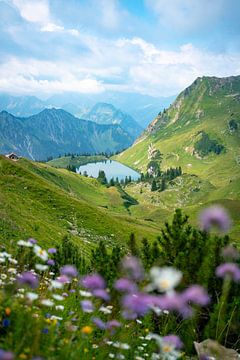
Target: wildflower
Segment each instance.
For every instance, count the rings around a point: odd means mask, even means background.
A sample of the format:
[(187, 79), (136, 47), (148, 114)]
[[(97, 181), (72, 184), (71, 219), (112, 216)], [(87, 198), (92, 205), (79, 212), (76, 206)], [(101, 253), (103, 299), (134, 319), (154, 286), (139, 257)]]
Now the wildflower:
[(210, 300), (208, 295), (207, 293), (201, 286), (197, 285), (193, 285), (184, 291), (182, 295), (184, 300), (185, 301), (194, 303), (198, 305), (204, 306), (208, 304)]
[(15, 259), (10, 258), (8, 259), (11, 264), (17, 265), (18, 263), (19, 262)]
[(70, 281), (69, 277), (65, 276), (67, 275), (62, 275), (58, 277), (57, 280), (59, 282), (63, 284), (71, 282)]
[(124, 313), (124, 317), (127, 318), (130, 316), (130, 318), (136, 318), (138, 315), (141, 316), (145, 315), (149, 310), (150, 309), (150, 305), (152, 305), (152, 297), (149, 295), (142, 293), (137, 293), (133, 294), (130, 294), (126, 295), (123, 299), (123, 306), (126, 311)]
[(99, 308), (99, 311), (103, 312), (105, 315), (111, 314), (112, 313), (112, 309), (108, 307), (102, 306)]
[(52, 296), (55, 300), (60, 301), (64, 300), (64, 297), (60, 295), (56, 294), (53, 294)]
[(92, 292), (94, 296), (104, 300), (107, 301), (111, 300), (110, 299), (110, 297), (106, 290), (102, 289), (94, 289), (96, 290), (92, 290), (94, 291)]
[(28, 271), (27, 272), (23, 272), (19, 277), (18, 275), (17, 282), (21, 285), (27, 285), (33, 289), (37, 288), (38, 286), (38, 279), (32, 272)]
[(33, 301), (37, 299), (38, 299), (39, 296), (37, 296), (39, 295), (33, 292), (29, 292), (25, 294), (27, 295), (25, 296), (29, 299), (27, 300)]
[(184, 298), (181, 294), (175, 293), (171, 294), (167, 294), (163, 296), (155, 297), (154, 300), (154, 306), (157, 306), (164, 311), (165, 310), (172, 311), (176, 311), (180, 313), (184, 318), (188, 318), (192, 315), (192, 311), (191, 307), (187, 304)]
[(10, 316), (11, 312), (11, 308), (7, 307), (5, 310), (5, 312), (6, 316)]
[(37, 270), (41, 271), (45, 271), (49, 268), (48, 267), (47, 265), (40, 264), (36, 264), (35, 267)]
[(61, 276), (62, 275), (64, 275), (70, 278), (76, 277), (78, 274), (77, 270), (74, 266), (70, 265), (66, 265), (64, 266), (60, 269)]
[(56, 305), (55, 308), (56, 310), (63, 311), (64, 310), (64, 306), (62, 305)]
[(18, 271), (14, 268), (8, 268), (8, 272), (12, 274), (16, 274), (17, 272)]
[(117, 348), (125, 350), (129, 350), (130, 348), (129, 344), (126, 343), (114, 342), (112, 345)]
[(3, 319), (2, 324), (3, 327), (7, 327), (10, 326), (11, 321), (8, 319)]
[(104, 289), (105, 287), (105, 282), (103, 278), (98, 274), (94, 274), (92, 275), (88, 275), (82, 278), (81, 283), (84, 287), (91, 290), (96, 289)]
[(200, 225), (202, 229), (206, 231), (210, 231), (212, 227), (217, 227), (220, 231), (224, 232), (228, 231), (231, 225), (231, 221), (229, 216), (225, 209), (220, 206), (214, 206), (204, 209), (200, 215)]
[(121, 327), (121, 323), (114, 319), (109, 321), (106, 323), (106, 328), (110, 330), (112, 330), (112, 329)]
[(7, 275), (3, 273), (2, 275), (1, 273), (1, 278), (2, 280), (6, 280), (7, 279)]
[(42, 301), (41, 299), (41, 304), (45, 306), (50, 307), (54, 306), (54, 302), (52, 300), (48, 299), (43, 299)]
[(149, 334), (148, 336), (150, 340), (151, 339), (155, 340), (157, 344), (159, 347), (159, 349), (161, 356), (160, 358), (164, 360), (174, 360), (179, 358), (181, 353), (176, 350), (177, 349), (182, 346), (181, 340), (176, 336), (172, 335), (171, 335), (164, 337), (160, 337), (159, 335), (155, 334)]
[(81, 330), (81, 331), (83, 334), (87, 334), (87, 335), (91, 334), (93, 330), (91, 326), (84, 326)]
[(37, 242), (38, 241), (32, 238), (29, 238), (28, 241), (30, 243), (33, 245), (35, 245)]
[(57, 253), (57, 249), (55, 248), (49, 248), (48, 251), (49, 254), (53, 254)]
[(39, 246), (38, 245), (34, 245), (33, 249), (35, 254), (44, 261), (47, 261), (48, 259), (48, 255), (46, 251)]
[(25, 247), (32, 247), (33, 245), (31, 242), (22, 240), (19, 240), (17, 243), (17, 245)]
[(237, 260), (239, 257), (240, 256), (238, 250), (233, 246), (230, 245), (223, 248), (222, 253), (221, 253), (224, 259), (229, 260)]
[(47, 264), (47, 265), (52, 266), (56, 265), (55, 264), (55, 261), (52, 259), (48, 259)]
[(64, 284), (61, 282), (57, 280), (51, 280), (50, 289), (59, 289), (63, 288)]
[(94, 308), (92, 302), (89, 300), (84, 300), (80, 302), (82, 310), (87, 313), (90, 313), (94, 311)]
[(228, 277), (232, 278), (235, 282), (239, 282), (240, 280), (240, 268), (234, 263), (226, 263), (219, 265), (216, 269), (216, 276), (222, 278)]
[(87, 291), (81, 290), (79, 290), (79, 294), (84, 297), (92, 297), (92, 293)]
[(121, 278), (117, 280), (114, 285), (115, 289), (121, 292), (127, 292), (132, 293), (137, 291), (137, 287), (135, 283), (130, 280), (126, 278)]
[(135, 257), (131, 256), (126, 256), (123, 260), (122, 265), (123, 269), (127, 271), (128, 272), (130, 277), (134, 280), (142, 280), (144, 276), (144, 273), (142, 265), (139, 260)]
[(0, 360), (13, 360), (14, 358), (14, 354), (12, 352), (3, 350), (4, 349), (0, 349)]
[(152, 267), (150, 271), (150, 276), (152, 280), (152, 284), (150, 285), (150, 289), (156, 289), (161, 292), (172, 292), (173, 289), (178, 285), (181, 280), (182, 276), (181, 272), (171, 267), (165, 267), (161, 268), (157, 267)]
[(104, 330), (106, 329), (106, 325), (100, 318), (94, 317), (92, 320), (92, 321), (99, 329)]

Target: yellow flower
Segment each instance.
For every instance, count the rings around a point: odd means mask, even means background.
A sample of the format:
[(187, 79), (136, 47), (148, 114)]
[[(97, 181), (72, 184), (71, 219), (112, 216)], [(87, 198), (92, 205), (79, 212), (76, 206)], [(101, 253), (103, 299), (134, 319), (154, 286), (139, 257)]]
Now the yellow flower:
[(87, 353), (89, 350), (86, 348), (84, 348), (84, 352)]
[(22, 352), (19, 356), (19, 358), (24, 360), (27, 359), (27, 355), (26, 355), (23, 353)]
[(8, 306), (5, 310), (6, 317), (7, 315), (8, 317), (11, 313), (11, 310)]
[(81, 330), (82, 333), (85, 334), (91, 334), (93, 330), (91, 326), (84, 326)]
[(148, 333), (149, 331), (148, 327), (147, 329), (146, 327), (145, 332)]

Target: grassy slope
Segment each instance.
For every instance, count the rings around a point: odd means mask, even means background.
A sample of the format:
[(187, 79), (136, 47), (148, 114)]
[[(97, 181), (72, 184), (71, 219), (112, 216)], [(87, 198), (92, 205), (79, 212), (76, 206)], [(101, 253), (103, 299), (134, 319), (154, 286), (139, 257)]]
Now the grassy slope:
[(37, 238), (45, 246), (55, 245), (64, 235), (69, 234), (77, 243), (81, 244), (83, 251), (88, 252), (101, 237), (109, 244), (116, 242), (123, 244), (127, 241), (131, 232), (135, 232), (139, 239), (146, 235), (149, 239), (154, 239), (159, 232), (158, 226), (139, 220), (129, 215), (123, 205), (123, 201), (116, 188), (108, 189), (101, 185), (94, 179), (86, 178), (62, 169), (55, 169), (46, 164), (34, 163), (24, 159), (15, 162), (0, 156), (0, 185), (1, 189), (0, 196), (1, 207), (0, 212), (0, 239), (10, 248), (11, 242), (19, 239), (31, 237)]
[[(137, 197), (143, 209), (147, 206), (151, 208), (154, 216), (162, 210), (167, 211), (180, 205), (195, 216), (199, 209), (205, 204), (216, 202), (221, 203), (228, 208), (235, 220), (235, 226), (233, 230), (234, 237), (240, 233), (240, 183), (240, 166), (237, 161), (240, 156), (240, 131), (231, 134), (228, 128), (228, 121), (232, 118), (240, 120), (240, 101), (233, 95), (240, 92), (240, 79), (235, 80), (230, 93), (228, 85), (217, 90), (214, 83), (208, 78), (204, 78), (186, 95), (180, 94), (175, 103), (167, 111), (169, 121), (168, 125), (159, 129), (151, 134), (146, 132), (135, 144), (124, 152), (114, 158), (119, 161), (133, 167), (138, 170), (145, 172), (148, 161), (147, 155), (148, 145), (151, 143), (164, 154), (162, 168), (181, 166), (185, 174), (193, 174), (198, 175), (194, 182), (202, 182), (198, 193), (192, 190), (196, 187), (192, 182), (192, 177), (185, 175), (179, 184), (162, 193), (154, 194), (149, 192)], [(203, 159), (199, 159), (189, 152), (189, 148), (193, 147), (196, 140), (198, 132), (205, 130), (212, 138), (217, 139), (225, 146), (226, 152), (220, 155), (211, 154)], [(133, 187), (129, 192), (131, 195), (139, 193), (138, 189)], [(202, 112), (201, 116), (197, 117), (198, 110)]]
[(48, 162), (48, 164), (54, 167), (61, 168), (67, 168), (67, 166), (79, 166), (84, 165), (88, 163), (96, 162), (108, 159), (105, 156), (101, 155), (90, 156), (86, 156), (82, 155), (84, 156), (74, 156), (74, 158), (73, 158), (70, 156), (66, 156), (54, 159)]

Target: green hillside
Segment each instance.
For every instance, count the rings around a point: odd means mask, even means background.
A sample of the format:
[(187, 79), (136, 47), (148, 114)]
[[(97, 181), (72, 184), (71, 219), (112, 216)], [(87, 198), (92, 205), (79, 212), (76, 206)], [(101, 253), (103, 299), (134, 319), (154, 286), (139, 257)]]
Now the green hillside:
[(109, 245), (117, 242), (123, 244), (129, 239), (130, 233), (134, 232), (139, 240), (146, 235), (150, 240), (155, 239), (159, 231), (158, 224), (150, 224), (146, 221), (138, 220), (134, 216), (129, 216), (121, 195), (115, 187), (107, 188), (99, 184), (97, 180), (84, 177), (63, 169), (56, 169), (46, 164), (36, 163), (23, 159), (15, 162), (0, 156), (0, 185), (1, 189), (0, 198), (1, 205), (0, 214), (0, 236), (2, 243), (6, 244), (7, 248), (11, 247), (12, 242), (30, 237), (37, 238), (41, 244), (46, 247), (57, 243), (66, 235), (70, 236), (74, 241), (80, 244), (84, 252), (88, 252), (101, 238)]
[(224, 204), (229, 210), (236, 221), (233, 233), (239, 233), (240, 188), (240, 76), (224, 78), (206, 77), (196, 79), (192, 85), (181, 93), (170, 107), (154, 119), (142, 136), (128, 149), (114, 158), (119, 161), (132, 167), (139, 171), (146, 172), (149, 161), (149, 144), (164, 155), (161, 165), (162, 170), (172, 167), (181, 167), (185, 175), (178, 179), (164, 192), (151, 193), (148, 188), (140, 194), (136, 186), (132, 186), (129, 190), (132, 195), (138, 193), (138, 200), (143, 204), (147, 204), (152, 208), (153, 216), (162, 209), (167, 211), (180, 206), (188, 210), (191, 214), (195, 215), (198, 209), (209, 203), (216, 202)]

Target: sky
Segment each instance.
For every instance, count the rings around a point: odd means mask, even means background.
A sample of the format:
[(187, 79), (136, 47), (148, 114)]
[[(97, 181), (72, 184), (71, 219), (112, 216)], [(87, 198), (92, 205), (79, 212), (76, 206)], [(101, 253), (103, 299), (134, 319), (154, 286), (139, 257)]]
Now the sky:
[(221, 76), (240, 75), (240, 0), (0, 0), (0, 92), (34, 95), (45, 97), (55, 94), (64, 93), (98, 94), (106, 91), (133, 92), (157, 97), (174, 95), (189, 85), (199, 76)]

